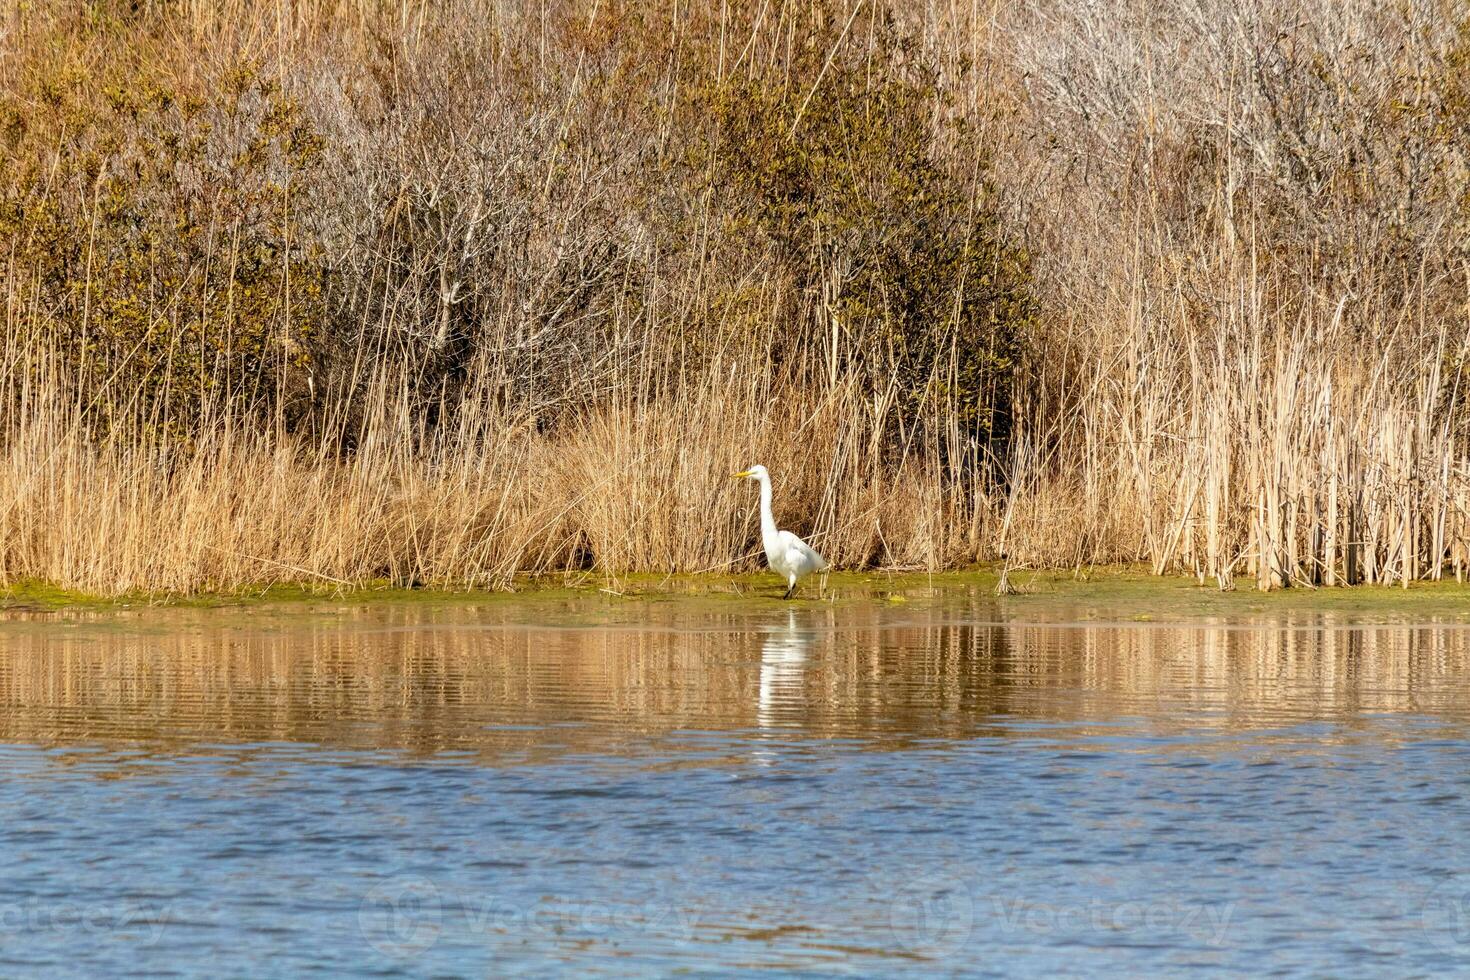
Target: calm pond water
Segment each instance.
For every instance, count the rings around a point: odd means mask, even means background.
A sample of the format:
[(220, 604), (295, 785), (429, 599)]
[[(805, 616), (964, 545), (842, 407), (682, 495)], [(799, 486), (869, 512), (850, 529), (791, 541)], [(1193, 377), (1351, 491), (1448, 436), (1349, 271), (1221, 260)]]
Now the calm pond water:
[(587, 598), (155, 612), (130, 620), (8, 616), (0, 639), (0, 975), (197, 975), (204, 976), (777, 973), (809, 975), (1136, 975), (1198, 971), (1430, 976), (1470, 968), (1470, 629), (1448, 623), (1360, 627), (1315, 617), (1183, 626), (1129, 623), (1127, 611), (1043, 609), (954, 590), (896, 602), (797, 603)]

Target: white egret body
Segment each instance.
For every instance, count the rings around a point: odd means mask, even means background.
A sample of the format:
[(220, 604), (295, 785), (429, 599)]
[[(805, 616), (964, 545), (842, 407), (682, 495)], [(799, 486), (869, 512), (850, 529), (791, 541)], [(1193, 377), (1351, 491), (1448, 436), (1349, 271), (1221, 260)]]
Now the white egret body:
[(762, 465), (756, 465), (745, 471), (735, 474), (735, 478), (746, 478), (760, 482), (760, 496), (762, 540), (769, 567), (788, 581), (788, 589), (784, 597), (788, 599), (795, 593), (798, 582), (809, 574), (826, 570), (828, 565), (821, 555), (792, 532), (777, 529), (772, 510), (772, 489), (768, 470)]

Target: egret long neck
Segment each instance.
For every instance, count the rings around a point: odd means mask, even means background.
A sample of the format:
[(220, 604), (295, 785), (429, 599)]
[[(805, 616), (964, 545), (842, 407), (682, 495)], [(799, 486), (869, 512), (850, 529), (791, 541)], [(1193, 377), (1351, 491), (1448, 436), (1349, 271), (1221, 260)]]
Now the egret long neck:
[(760, 484), (761, 525), (763, 542), (768, 551), (774, 548), (777, 540), (777, 530), (772, 511), (772, 488), (769, 477), (761, 477)]

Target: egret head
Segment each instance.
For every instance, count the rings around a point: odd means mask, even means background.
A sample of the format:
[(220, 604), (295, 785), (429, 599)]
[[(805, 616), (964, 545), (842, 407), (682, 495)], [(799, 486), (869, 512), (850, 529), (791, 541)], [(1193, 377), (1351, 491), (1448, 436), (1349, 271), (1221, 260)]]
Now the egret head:
[(734, 478), (744, 478), (754, 480), (760, 480), (769, 478), (767, 469), (762, 465), (757, 464), (744, 471), (734, 474)]

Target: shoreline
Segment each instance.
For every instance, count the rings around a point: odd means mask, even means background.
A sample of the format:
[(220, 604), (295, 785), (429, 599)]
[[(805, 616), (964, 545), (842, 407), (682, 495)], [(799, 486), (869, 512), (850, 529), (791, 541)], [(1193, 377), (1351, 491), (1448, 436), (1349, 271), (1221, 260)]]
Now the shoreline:
[(967, 569), (937, 572), (871, 570), (838, 572), (805, 581), (797, 598), (785, 603), (778, 577), (762, 572), (731, 575), (580, 572), (519, 577), (507, 591), (465, 586), (405, 587), (374, 580), (346, 588), (303, 582), (265, 583), (253, 588), (189, 594), (139, 593), (110, 596), (92, 595), (39, 582), (19, 582), (0, 588), (0, 616), (35, 614), (126, 614), (156, 610), (273, 609), (320, 606), (547, 604), (596, 601), (612, 606), (669, 602), (706, 603), (729, 610), (806, 609), (860, 602), (926, 607), (959, 596), (993, 601), (1010, 618), (1017, 614), (1067, 610), (1086, 623), (1094, 613), (1123, 625), (1260, 617), (1286, 613), (1318, 613), (1368, 623), (1380, 621), (1402, 624), (1406, 615), (1470, 621), (1470, 583), (1415, 581), (1409, 587), (1372, 585), (1282, 589), (1264, 593), (1247, 587), (1225, 592), (1182, 575), (1155, 576), (1143, 566), (1112, 566), (1078, 570), (1010, 571), (1011, 584), (1021, 592), (997, 597), (998, 565)]

